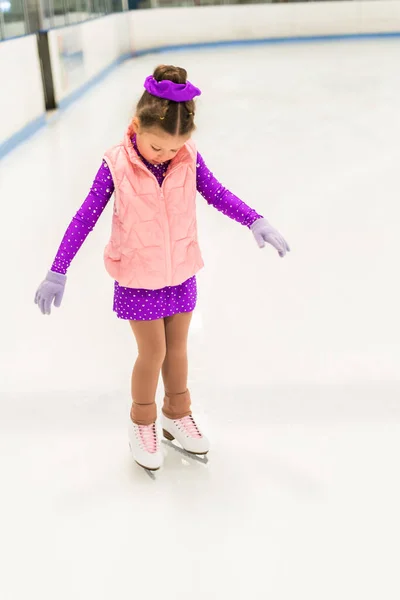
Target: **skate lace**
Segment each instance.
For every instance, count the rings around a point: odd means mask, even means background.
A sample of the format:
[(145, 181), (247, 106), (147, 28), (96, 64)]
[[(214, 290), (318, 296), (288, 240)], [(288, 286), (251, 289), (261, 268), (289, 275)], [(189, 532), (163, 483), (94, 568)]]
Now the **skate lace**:
[(202, 436), (192, 416), (188, 416), (183, 418), (176, 421), (177, 425), (182, 428), (189, 437), (196, 438), (201, 438)]
[(158, 449), (158, 438), (156, 430), (155, 423), (150, 425), (137, 425), (140, 439), (145, 450), (150, 453), (155, 453)]

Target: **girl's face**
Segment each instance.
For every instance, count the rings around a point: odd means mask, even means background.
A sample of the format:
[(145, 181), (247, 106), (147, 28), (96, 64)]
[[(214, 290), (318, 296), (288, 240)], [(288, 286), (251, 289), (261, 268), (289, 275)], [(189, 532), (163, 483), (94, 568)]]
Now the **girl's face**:
[(159, 164), (167, 161), (173, 159), (186, 142), (190, 139), (191, 135), (177, 136), (170, 135), (159, 128), (143, 129), (138, 119), (135, 117), (132, 124), (133, 130), (136, 134), (136, 139), (139, 152), (146, 160), (152, 164)]

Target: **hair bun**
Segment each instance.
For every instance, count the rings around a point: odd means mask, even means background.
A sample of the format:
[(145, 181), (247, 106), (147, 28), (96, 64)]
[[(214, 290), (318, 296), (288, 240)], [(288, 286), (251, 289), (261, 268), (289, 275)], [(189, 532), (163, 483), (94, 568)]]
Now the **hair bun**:
[(168, 80), (178, 84), (185, 84), (187, 81), (187, 72), (184, 68), (177, 67), (170, 65), (160, 65), (154, 70), (153, 76), (157, 81)]

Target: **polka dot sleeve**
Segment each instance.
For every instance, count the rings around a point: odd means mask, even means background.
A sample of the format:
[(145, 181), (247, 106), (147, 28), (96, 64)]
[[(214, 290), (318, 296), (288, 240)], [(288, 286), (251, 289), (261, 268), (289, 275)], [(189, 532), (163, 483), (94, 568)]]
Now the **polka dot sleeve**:
[(104, 160), (98, 172), (88, 195), (86, 199), (72, 220), (66, 231), (52, 266), (51, 270), (65, 275), (73, 259), (77, 253), (88, 235), (93, 229), (111, 197), (114, 191), (114, 184), (107, 164)]
[(208, 203), (227, 216), (245, 226), (250, 227), (255, 221), (262, 217), (258, 213), (247, 205), (231, 192), (222, 186), (222, 185), (209, 170), (199, 152), (197, 158), (197, 190), (205, 199)]

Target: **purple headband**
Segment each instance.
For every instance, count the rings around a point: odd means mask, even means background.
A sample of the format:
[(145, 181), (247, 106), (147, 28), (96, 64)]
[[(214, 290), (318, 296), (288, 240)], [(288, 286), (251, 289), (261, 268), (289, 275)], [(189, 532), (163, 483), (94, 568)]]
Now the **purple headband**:
[(168, 80), (157, 81), (153, 76), (148, 76), (145, 81), (144, 86), (147, 92), (154, 96), (176, 102), (184, 102), (192, 100), (197, 96), (201, 95), (201, 91), (188, 81), (184, 84), (178, 84)]

